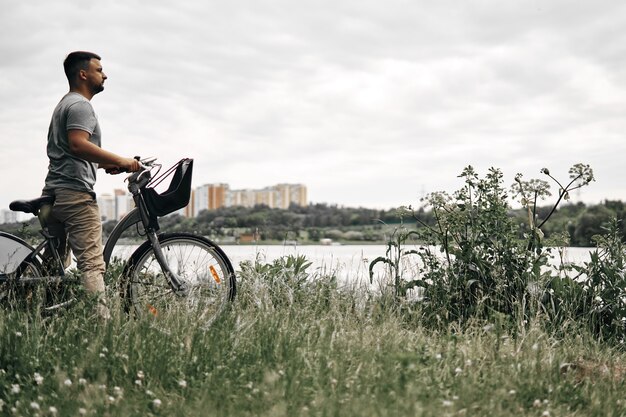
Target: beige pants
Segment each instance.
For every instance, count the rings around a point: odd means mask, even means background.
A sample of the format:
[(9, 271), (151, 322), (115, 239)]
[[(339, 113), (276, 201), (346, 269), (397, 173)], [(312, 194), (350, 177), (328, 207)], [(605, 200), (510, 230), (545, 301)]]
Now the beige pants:
[(48, 231), (59, 240), (58, 252), (62, 259), (69, 260), (68, 245), (77, 260), (77, 268), (81, 271), (84, 288), (91, 293), (104, 293), (105, 289), (104, 280), (105, 265), (103, 257), (102, 234), (102, 228), (99, 210), (96, 200), (88, 193), (61, 188), (54, 190), (55, 200), (52, 210), (52, 215), (47, 219)]

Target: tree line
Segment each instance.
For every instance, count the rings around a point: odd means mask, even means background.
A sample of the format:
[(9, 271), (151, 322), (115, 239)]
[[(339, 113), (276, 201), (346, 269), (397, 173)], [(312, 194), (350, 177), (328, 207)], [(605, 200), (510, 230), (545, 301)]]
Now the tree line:
[[(328, 238), (340, 241), (356, 241), (369, 242), (384, 241), (390, 229), (401, 223), (405, 226), (414, 225), (416, 229), (422, 227), (422, 223), (433, 225), (436, 221), (432, 212), (420, 208), (412, 210), (397, 208), (382, 210), (363, 208), (354, 208), (323, 204), (311, 204), (305, 207), (293, 205), (288, 209), (270, 208), (266, 206), (247, 207), (232, 207), (203, 211), (195, 218), (186, 218), (176, 215), (168, 216), (160, 220), (162, 229), (191, 231), (213, 237), (233, 236), (243, 233), (256, 233), (261, 240), (278, 240), (303, 239), (313, 241)], [(626, 237), (626, 208), (622, 201), (606, 200), (600, 204), (586, 206), (583, 202), (561, 205), (548, 222), (541, 228), (546, 239), (565, 236), (571, 246), (594, 246), (593, 237), (601, 233), (611, 219), (616, 218), (620, 221), (622, 235)], [(510, 209), (509, 214), (519, 225), (520, 239), (527, 231), (528, 225), (526, 209)], [(537, 208), (536, 215), (539, 222), (549, 216), (552, 206)]]
[[(302, 240), (313, 242), (328, 238), (338, 241), (367, 242), (380, 242), (385, 240), (390, 229), (401, 223), (405, 226), (420, 228), (422, 223), (433, 225), (436, 221), (432, 212), (421, 208), (410, 210), (403, 208), (385, 209), (355, 208), (324, 204), (311, 204), (307, 206), (292, 205), (289, 209), (270, 208), (262, 205), (251, 207), (225, 207), (214, 210), (205, 210), (194, 218), (188, 218), (175, 214), (160, 218), (161, 230), (166, 231), (189, 231), (219, 239), (228, 237), (235, 239), (242, 234), (254, 234), (262, 241)], [(587, 205), (581, 202), (561, 205), (548, 222), (541, 228), (546, 239), (564, 235), (571, 246), (594, 246), (593, 236), (600, 234), (611, 219), (616, 218), (620, 221), (622, 236), (626, 237), (626, 210), (624, 201), (606, 200), (599, 204)], [(38, 226), (36, 217), (26, 222), (0, 225), (1, 230), (27, 237), (36, 237)], [(526, 209), (510, 209), (509, 216), (518, 219), (520, 238), (527, 232), (528, 225)], [(536, 215), (539, 221), (549, 215), (551, 206), (537, 208)], [(102, 226), (106, 237), (117, 222), (109, 221)]]

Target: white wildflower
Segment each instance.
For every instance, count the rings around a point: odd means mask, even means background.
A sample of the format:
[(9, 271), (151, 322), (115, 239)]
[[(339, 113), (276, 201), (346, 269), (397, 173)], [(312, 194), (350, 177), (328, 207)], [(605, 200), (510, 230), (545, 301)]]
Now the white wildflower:
[(144, 379), (144, 372), (141, 370), (140, 369), (137, 373), (137, 378), (140, 379)]
[(20, 331), (16, 331), (15, 333), (16, 337), (22, 337), (22, 333)]
[(454, 372), (455, 372), (455, 376), (456, 374), (457, 376), (461, 374), (462, 373), (462, 369), (459, 367), (457, 367)]
[(186, 380), (183, 379), (179, 381), (178, 382), (179, 387), (184, 388), (188, 387), (187, 386), (187, 384)]
[(87, 384), (87, 380), (84, 378), (80, 378), (78, 381), (79, 385), (85, 385)]
[(40, 410), (40, 407), (38, 403), (33, 401), (33, 402), (30, 403), (30, 408), (33, 410)]
[(42, 384), (44, 379), (40, 374), (36, 372), (33, 377), (34, 377), (34, 380), (37, 385), (41, 385)]
[(160, 407), (162, 403), (160, 399), (156, 398), (158, 399), (154, 399), (152, 403), (155, 408), (159, 408)]
[(11, 393), (15, 394), (19, 394), (21, 390), (19, 384), (12, 384), (11, 387)]
[(140, 386), (142, 385), (142, 381), (138, 379), (134, 381), (135, 385)]
[(550, 412), (548, 410), (545, 410), (544, 412), (543, 410), (542, 417), (548, 417), (550, 416)]
[(86, 409), (81, 407), (81, 408), (78, 409), (78, 411), (79, 415), (83, 416), (87, 414), (87, 410)]
[(67, 379), (64, 381), (64, 385), (68, 387), (72, 386), (72, 382), (71, 379)]
[(123, 395), (123, 391), (120, 387), (116, 386), (113, 388), (113, 392), (115, 396), (120, 397)]
[(57, 408), (53, 406), (50, 406), (49, 409), (49, 413), (53, 415), (56, 415), (58, 412)]
[(539, 408), (541, 405), (541, 400), (537, 399), (535, 401), (534, 399), (533, 406), (535, 408)]
[(445, 407), (451, 407), (453, 404), (453, 402), (449, 400), (443, 400), (442, 405)]

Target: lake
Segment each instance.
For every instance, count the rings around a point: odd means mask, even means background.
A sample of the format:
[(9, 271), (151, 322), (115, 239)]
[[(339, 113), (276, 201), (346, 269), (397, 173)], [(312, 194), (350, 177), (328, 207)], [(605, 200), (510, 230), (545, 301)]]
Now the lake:
[[(316, 271), (322, 273), (332, 272), (340, 282), (369, 283), (369, 263), (380, 256), (384, 256), (387, 248), (385, 245), (235, 245), (223, 245), (222, 248), (238, 271), (240, 262), (258, 260), (264, 263), (269, 263), (281, 257), (292, 255), (302, 255), (312, 262), (309, 272)], [(563, 248), (563, 262), (579, 264), (589, 260), (589, 255), (592, 248), (575, 248)], [(403, 266), (410, 274), (413, 270), (416, 276), (419, 272), (416, 256), (407, 257)], [(132, 247), (123, 247), (113, 253), (121, 257), (125, 254), (131, 255)], [(377, 265), (375, 272), (382, 274), (385, 266), (381, 263)], [(405, 250), (418, 249), (418, 245), (405, 245)], [(554, 264), (558, 264), (560, 259), (553, 259)]]

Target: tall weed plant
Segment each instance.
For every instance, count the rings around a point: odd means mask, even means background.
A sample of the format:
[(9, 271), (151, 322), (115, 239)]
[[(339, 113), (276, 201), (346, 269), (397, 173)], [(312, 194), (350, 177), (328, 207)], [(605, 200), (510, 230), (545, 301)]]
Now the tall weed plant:
[[(504, 186), (502, 171), (492, 167), (483, 178), (469, 165), (459, 175), (464, 185), (454, 193), (439, 192), (428, 195), (423, 201), (435, 219), (434, 224), (427, 224), (414, 214), (419, 228), (412, 232), (403, 225), (388, 246), (387, 255), (372, 262), (371, 269), (378, 261), (388, 265), (390, 275), (394, 277), (397, 298), (401, 301), (408, 288), (418, 287), (424, 296), (408, 310), (430, 325), (446, 327), (453, 323), (464, 325), (475, 320), (504, 323), (514, 328), (528, 324), (533, 319), (542, 318), (546, 327), (556, 331), (582, 324), (592, 330), (595, 335), (616, 340), (623, 337), (626, 320), (626, 279), (624, 275), (624, 246), (619, 233), (620, 226), (615, 222), (607, 226), (606, 235), (596, 237), (599, 249), (591, 255), (591, 261), (580, 266), (565, 265), (555, 268), (553, 258), (557, 246), (567, 246), (569, 241), (564, 234), (547, 243), (541, 229), (562, 202), (568, 199), (571, 191), (588, 185), (594, 180), (593, 171), (588, 165), (576, 164), (569, 171), (569, 182), (563, 184), (545, 168), (540, 171), (559, 187), (556, 201), (546, 217), (541, 219), (537, 215), (538, 202), (551, 196), (549, 182), (537, 179), (524, 181), (519, 173), (510, 189)], [(402, 273), (398, 259), (405, 254), (417, 254), (421, 259), (419, 272), (410, 276)], [(519, 225), (511, 215), (511, 198), (515, 198), (528, 210), (528, 225)], [(416, 250), (403, 248), (407, 236), (418, 235), (424, 245)]]

